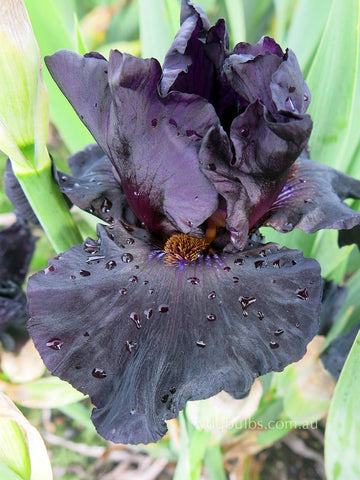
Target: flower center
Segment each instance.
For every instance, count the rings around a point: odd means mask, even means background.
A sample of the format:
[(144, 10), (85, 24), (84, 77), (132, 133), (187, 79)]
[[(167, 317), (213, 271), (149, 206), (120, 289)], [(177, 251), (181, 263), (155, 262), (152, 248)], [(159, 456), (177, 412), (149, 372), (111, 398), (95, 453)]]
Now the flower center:
[(197, 259), (202, 251), (206, 248), (206, 243), (205, 239), (192, 237), (188, 235), (182, 234), (176, 234), (169, 238), (166, 243), (164, 249), (166, 254), (165, 259), (165, 263), (168, 265), (183, 265), (191, 262)]

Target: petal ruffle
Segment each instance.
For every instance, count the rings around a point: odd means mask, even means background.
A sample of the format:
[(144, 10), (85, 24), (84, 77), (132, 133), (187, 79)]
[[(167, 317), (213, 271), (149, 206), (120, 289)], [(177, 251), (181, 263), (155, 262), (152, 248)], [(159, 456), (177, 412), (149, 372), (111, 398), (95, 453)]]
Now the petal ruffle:
[(72, 176), (62, 172), (58, 172), (57, 179), (61, 192), (65, 194), (76, 206), (106, 221), (111, 221), (114, 219), (126, 219), (127, 203), (121, 187), (115, 178), (113, 172), (113, 167), (110, 161), (98, 145), (94, 144), (88, 146), (83, 150), (71, 155), (68, 160)]
[[(199, 156), (200, 163), (204, 173), (214, 185), (218, 192), (226, 201), (226, 225), (231, 234), (231, 239), (236, 248), (241, 249), (245, 246), (249, 230), (257, 227), (258, 222), (268, 211), (278, 196), (289, 174), (289, 169), (294, 159), (299, 146), (291, 128), (287, 128), (289, 124), (274, 124), (264, 121), (261, 112), (264, 108), (260, 103), (256, 102), (249, 106), (243, 115), (254, 118), (254, 128), (251, 128), (249, 120), (245, 122), (246, 127), (241, 127), (242, 115), (232, 122), (237, 125), (231, 132), (235, 154), (226, 133), (220, 128), (216, 127), (212, 128), (203, 140)], [(263, 140), (268, 140), (268, 146)], [(289, 155), (292, 160), (289, 164)]]
[(306, 345), (317, 331), (321, 291), (320, 269), (316, 261), (303, 258), (301, 252), (281, 249), (275, 244), (253, 246), (241, 253), (207, 256), (181, 268), (164, 264), (164, 255), (121, 227), (106, 230), (99, 225), (99, 243), (87, 241), (85, 247), (78, 245), (51, 261), (48, 268), (30, 278), (28, 288), (30, 316), (29, 331), (48, 368), (56, 375), (68, 381), (91, 398), (95, 408), (92, 418), (100, 434), (113, 441), (125, 443), (156, 442), (166, 431), (165, 420), (175, 417), (187, 401), (206, 398), (224, 390), (239, 398), (247, 393), (255, 377), (273, 370), (281, 370), (288, 364), (301, 358), (305, 352)]
[(153, 231), (161, 228), (160, 220), (162, 215), (169, 219), (175, 228), (185, 233), (191, 233), (215, 211), (217, 206), (217, 192), (199, 169), (198, 154), (202, 138), (212, 125), (220, 123), (211, 104), (196, 96), (174, 92), (162, 99), (157, 96), (157, 87), (161, 74), (160, 64), (154, 59), (143, 60), (112, 50), (109, 63), (109, 81), (113, 102), (114, 122), (108, 127), (109, 143), (112, 154), (112, 161), (121, 179), (125, 195), (133, 212)]
[(290, 176), (277, 199), (273, 204), (266, 220), (263, 226), (270, 226), (281, 232), (287, 232), (299, 227), (307, 233), (313, 233), (321, 229), (349, 229), (360, 224), (360, 214), (352, 209), (342, 201), (348, 198), (360, 199), (360, 181), (349, 176), (328, 166), (317, 163), (302, 156), (295, 163)]
[[(152, 230), (179, 230), (185, 233), (196, 232), (198, 227), (213, 213), (217, 206), (217, 192), (199, 170), (198, 155), (201, 140), (211, 126), (219, 122), (213, 107), (204, 100), (196, 96), (173, 92), (163, 99), (157, 95), (157, 87), (161, 74), (161, 67), (155, 59), (142, 60), (116, 51), (111, 52), (109, 62), (93, 57), (83, 57), (72, 52), (61, 51), (48, 58), (47, 64), (55, 80), (92, 133), (99, 144), (108, 155), (120, 177), (127, 200), (135, 215)], [(90, 82), (95, 82), (95, 86), (91, 89)], [(190, 176), (193, 182), (188, 182)]]
[(201, 8), (186, 1), (182, 1), (181, 24), (180, 28), (164, 59), (163, 72), (159, 87), (160, 95), (165, 96), (172, 90), (189, 93), (197, 94), (205, 98), (209, 99), (211, 95), (214, 71), (214, 67), (209, 58), (205, 55), (204, 48), (204, 41), (206, 37), (206, 32), (211, 28), (205, 13)]

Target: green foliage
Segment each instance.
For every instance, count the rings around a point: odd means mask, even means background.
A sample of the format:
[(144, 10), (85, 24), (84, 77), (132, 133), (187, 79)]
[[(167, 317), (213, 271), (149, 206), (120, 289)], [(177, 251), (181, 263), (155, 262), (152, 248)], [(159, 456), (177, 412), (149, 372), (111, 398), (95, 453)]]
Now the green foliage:
[[(36, 0), (25, 0), (25, 2), (40, 49), (42, 57), (53, 54), (56, 51), (63, 48), (72, 50), (79, 51), (79, 33), (77, 29), (74, 14), (74, 2), (67, 0), (43, 0), (40, 2)], [(71, 152), (79, 150), (89, 143), (94, 141), (91, 135), (82, 123), (53, 80), (44, 66), (44, 79), (49, 92), (49, 98), (51, 118), (60, 133), (63, 140)]]
[[(5, 418), (0, 418), (0, 462), (16, 475), (23, 480), (30, 480), (30, 475), (31, 471), (29, 453), (26, 444), (25, 435), (17, 423), (13, 420)], [(9, 478), (5, 476), (1, 478)]]
[(359, 407), (360, 385), (360, 372), (359, 368), (360, 358), (360, 332), (359, 332), (348, 357), (338, 382), (329, 412), (326, 431), (325, 442), (325, 463), (328, 480), (343, 480), (359, 478), (360, 474), (359, 452), (360, 438), (360, 412)]

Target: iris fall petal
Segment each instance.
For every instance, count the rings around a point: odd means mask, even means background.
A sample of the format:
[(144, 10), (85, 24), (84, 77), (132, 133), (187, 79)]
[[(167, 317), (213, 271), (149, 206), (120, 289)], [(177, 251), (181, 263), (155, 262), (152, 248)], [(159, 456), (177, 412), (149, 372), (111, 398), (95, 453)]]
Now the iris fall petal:
[(166, 432), (165, 420), (175, 417), (187, 401), (207, 398), (224, 389), (235, 397), (244, 396), (249, 390), (255, 377), (273, 370), (280, 370), (303, 356), (307, 344), (317, 331), (321, 289), (319, 266), (315, 260), (303, 258), (301, 252), (283, 249), (273, 244), (255, 246), (241, 253), (202, 257), (183, 267), (164, 264), (164, 254), (119, 225), (112, 229), (99, 228), (99, 246), (95, 243), (75, 246), (51, 262), (47, 269), (34, 275), (29, 281), (28, 290), (30, 316), (29, 331), (48, 368), (55, 374), (90, 396), (95, 407), (92, 418), (100, 434), (116, 442), (129, 443), (144, 443), (156, 441)]
[(270, 226), (281, 232), (287, 232), (295, 228), (300, 228), (309, 234), (322, 229), (350, 229), (360, 223), (360, 214), (349, 207), (343, 200), (350, 198), (360, 198), (360, 181), (330, 167), (310, 160), (302, 156), (294, 165), (292, 172), (282, 191), (272, 206), (267, 219), (263, 225)]
[(99, 146), (95, 144), (88, 146), (83, 150), (69, 157), (68, 161), (72, 175), (69, 175), (62, 172), (58, 172), (57, 179), (61, 192), (65, 194), (71, 201), (75, 205), (84, 210), (89, 212), (106, 221), (111, 221), (111, 219), (117, 219), (124, 218), (127, 204), (120, 185), (114, 177), (112, 164)]

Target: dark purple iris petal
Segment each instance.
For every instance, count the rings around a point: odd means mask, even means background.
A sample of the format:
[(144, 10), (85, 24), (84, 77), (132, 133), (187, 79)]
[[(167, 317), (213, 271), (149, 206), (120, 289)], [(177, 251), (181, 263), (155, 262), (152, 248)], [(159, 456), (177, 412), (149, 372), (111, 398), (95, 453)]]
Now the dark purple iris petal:
[[(251, 206), (251, 200), (247, 191), (246, 186), (242, 184), (234, 169), (231, 165), (233, 154), (229, 138), (221, 127), (212, 128), (203, 141), (199, 156), (199, 160), (204, 173), (214, 185), (218, 192), (226, 200), (226, 224), (227, 228), (232, 234), (232, 240), (238, 249), (243, 249), (247, 241), (249, 230), (249, 220), (248, 213)], [(261, 185), (258, 185), (256, 192), (260, 195)], [(252, 189), (257, 188), (253, 185), (250, 185)]]
[(348, 287), (344, 285), (340, 285), (335, 283), (331, 281), (323, 280), (323, 284), (322, 305), (320, 319), (319, 335), (323, 335), (326, 336), (336, 321), (347, 296), (348, 292)]
[[(235, 119), (231, 132), (235, 154), (227, 136), (221, 128), (214, 127), (204, 139), (199, 157), (204, 173), (213, 183), (218, 192), (226, 201), (227, 218), (226, 223), (228, 229), (232, 234), (232, 241), (237, 248), (244, 248), (249, 230), (257, 226), (258, 222), (271, 207), (278, 195), (289, 174), (289, 168), (291, 164), (287, 165), (289, 157), (289, 151), (297, 151), (297, 137), (293, 135), (297, 129), (291, 129), (288, 124), (278, 124), (266, 121), (263, 111), (264, 107), (256, 101), (248, 107), (244, 114)], [(287, 136), (286, 140), (280, 136)]]
[(95, 55), (94, 53), (83, 56), (73, 52), (65, 50), (60, 50), (56, 54), (46, 57), (45, 62), (53, 78), (61, 90), (72, 105), (83, 122), (90, 131), (103, 150), (108, 154), (107, 137), (108, 126), (110, 119), (110, 105), (111, 101), (107, 75), (108, 71), (108, 62), (101, 56)]
[[(84, 57), (72, 52), (60, 51), (48, 59), (47, 64), (56, 81), (77, 112), (94, 135), (98, 143), (108, 154), (120, 177), (127, 200), (136, 216), (152, 230), (175, 228), (186, 233), (193, 231), (209, 217), (217, 207), (217, 195), (215, 190), (199, 169), (197, 156), (202, 138), (210, 127), (219, 122), (215, 112), (205, 100), (195, 96), (173, 92), (163, 99), (157, 96), (157, 86), (162, 72), (156, 59), (144, 60), (112, 51), (109, 63), (97, 58)], [(94, 91), (90, 96), (91, 82), (95, 82)]]
[(320, 269), (316, 261), (303, 258), (301, 252), (283, 249), (274, 244), (255, 246), (241, 253), (202, 257), (183, 268), (164, 264), (164, 254), (155, 251), (147, 244), (118, 226), (111, 231), (116, 241), (110, 240), (104, 228), (99, 226), (100, 240), (94, 261), (90, 261), (86, 246), (75, 246), (50, 263), (51, 268), (32, 276), (28, 283), (29, 308), (32, 319), (29, 324), (29, 331), (48, 368), (56, 375), (68, 381), (83, 392), (89, 394), (94, 405), (93, 420), (100, 434), (116, 442), (128, 443), (151, 442), (158, 440), (167, 431), (164, 420), (175, 417), (187, 401), (209, 397), (224, 389), (237, 398), (247, 393), (255, 377), (273, 370), (280, 370), (303, 356), (306, 345), (317, 331), (321, 291)]
[(165, 57), (163, 68), (163, 73), (159, 87), (160, 94), (164, 96), (173, 90), (189, 93), (194, 93), (208, 99), (210, 98), (213, 85), (214, 66), (211, 61), (205, 54), (203, 41), (210, 26), (204, 12), (196, 6), (183, 2), (182, 7), (182, 11), (181, 26), (176, 36)]
[(259, 55), (265, 55), (266, 53), (270, 53), (279, 57), (283, 57), (283, 53), (279, 45), (271, 38), (267, 36), (263, 36), (257, 44), (250, 44), (246, 42), (241, 42), (236, 45), (233, 50), (234, 54), (242, 55), (246, 55), (254, 57), (254, 58)]
[(91, 213), (104, 220), (124, 218), (127, 203), (120, 185), (114, 177), (112, 164), (101, 148), (96, 145), (88, 145), (85, 149), (69, 157), (68, 161), (73, 176), (58, 171), (57, 179), (61, 191), (76, 205), (80, 208)]
[(359, 331), (360, 327), (360, 320), (349, 330), (333, 340), (329, 346), (321, 356), (321, 359), (325, 367), (337, 381), (339, 377), (342, 369), (352, 346)]
[(183, 0), (182, 7), (181, 26), (164, 60), (163, 73), (159, 86), (160, 94), (165, 95), (171, 91), (178, 91), (200, 95), (210, 101), (214, 106), (220, 118), (226, 125), (230, 124), (227, 117), (231, 114), (237, 114), (237, 105), (240, 98), (230, 85), (222, 70), (223, 62), (228, 55), (229, 37), (225, 21), (221, 19), (211, 28), (204, 12), (197, 6)]
[(264, 37), (256, 44), (241, 43), (236, 46), (233, 53), (224, 63), (224, 70), (232, 87), (236, 90), (236, 92), (250, 103), (260, 99), (264, 103), (271, 114), (276, 116), (280, 112), (288, 115), (305, 113), (310, 100), (310, 93), (303, 76), (295, 55), (290, 49), (283, 55), (281, 49), (274, 40), (268, 37)]
[(269, 209), (279, 194), (288, 177), (290, 168), (305, 147), (311, 132), (312, 124), (310, 116), (304, 115), (310, 96), (295, 56), (290, 50), (284, 56), (279, 46), (270, 38), (264, 37), (255, 45), (243, 43), (236, 46), (232, 55), (225, 60), (223, 71), (235, 92), (249, 104), (244, 111), (233, 119), (229, 134), (232, 145), (223, 132), (216, 127), (211, 130), (203, 142), (200, 157), (205, 173), (215, 185), (219, 194), (226, 199), (227, 217), (227, 227), (232, 233), (232, 241), (236, 247), (241, 249), (245, 244), (248, 230), (258, 226), (259, 221)]
[(31, 207), (16, 177), (13, 172), (11, 163), (9, 158), (6, 163), (6, 167), (4, 175), (4, 179), (5, 189), (6, 194), (13, 205), (16, 213), (19, 217), (26, 221), (34, 224), (38, 224), (38, 220)]
[(301, 157), (294, 165), (291, 175), (273, 205), (264, 225), (272, 227), (281, 232), (288, 232), (295, 228), (300, 228), (309, 234), (322, 229), (348, 229), (360, 224), (360, 213), (353, 210), (343, 201), (347, 198), (360, 198), (360, 181), (332, 168)]
[(338, 243), (339, 247), (341, 247), (347, 245), (356, 244), (359, 249), (360, 249), (360, 226), (356, 224), (356, 226), (348, 230), (340, 230), (339, 232), (338, 239)]
[(157, 97), (157, 87), (161, 74), (161, 67), (155, 59), (143, 60), (112, 50), (109, 63), (109, 81), (113, 102), (113, 122), (109, 125), (108, 138), (113, 163), (121, 179), (125, 195), (133, 211), (150, 229), (155, 230), (161, 227), (159, 220), (160, 214), (165, 215), (178, 230), (188, 233), (204, 222), (217, 207), (217, 195), (215, 189), (200, 171), (198, 163), (198, 154), (202, 138), (213, 124), (218, 124), (218, 119), (212, 106), (197, 96), (173, 92), (163, 99)]
[(22, 222), (17, 222), (12, 225), (0, 231), (0, 343), (7, 349), (13, 349), (15, 343), (12, 336), (20, 326), (24, 330), (24, 325), (27, 318), (26, 303), (26, 298), (20, 286), (23, 282), (27, 273), (28, 267), (34, 248), (34, 240), (29, 229)]
[(252, 103), (259, 99), (269, 108), (272, 103), (272, 95), (270, 87), (271, 77), (281, 65), (282, 59), (276, 55), (268, 53), (262, 55), (254, 56), (250, 54), (233, 54), (224, 62), (224, 71), (230, 84), (238, 94), (244, 98), (247, 102)]
[(272, 94), (272, 98), (278, 111), (288, 113), (288, 112), (301, 115), (305, 113), (310, 102), (311, 98), (309, 89), (304, 79), (296, 57), (292, 50), (288, 50), (285, 55), (285, 59), (273, 75), (271, 81), (270, 86)]
[(26, 297), (20, 287), (11, 282), (1, 282), (0, 287), (0, 333), (11, 327), (25, 326), (25, 321), (27, 320), (26, 301)]
[[(312, 123), (310, 117), (306, 115), (294, 122), (274, 122), (262, 102), (256, 101), (247, 107), (244, 113), (235, 118), (231, 126), (230, 136), (235, 149), (234, 167), (244, 175), (255, 176), (263, 175), (264, 181), (274, 179), (288, 172), (288, 170), (304, 148), (311, 133)], [(279, 178), (278, 184), (282, 182), (283, 178)]]
[(21, 285), (25, 279), (30, 261), (34, 248), (34, 238), (26, 225), (19, 221), (0, 231), (0, 278), (1, 282), (6, 282), (11, 281), (18, 285)]

